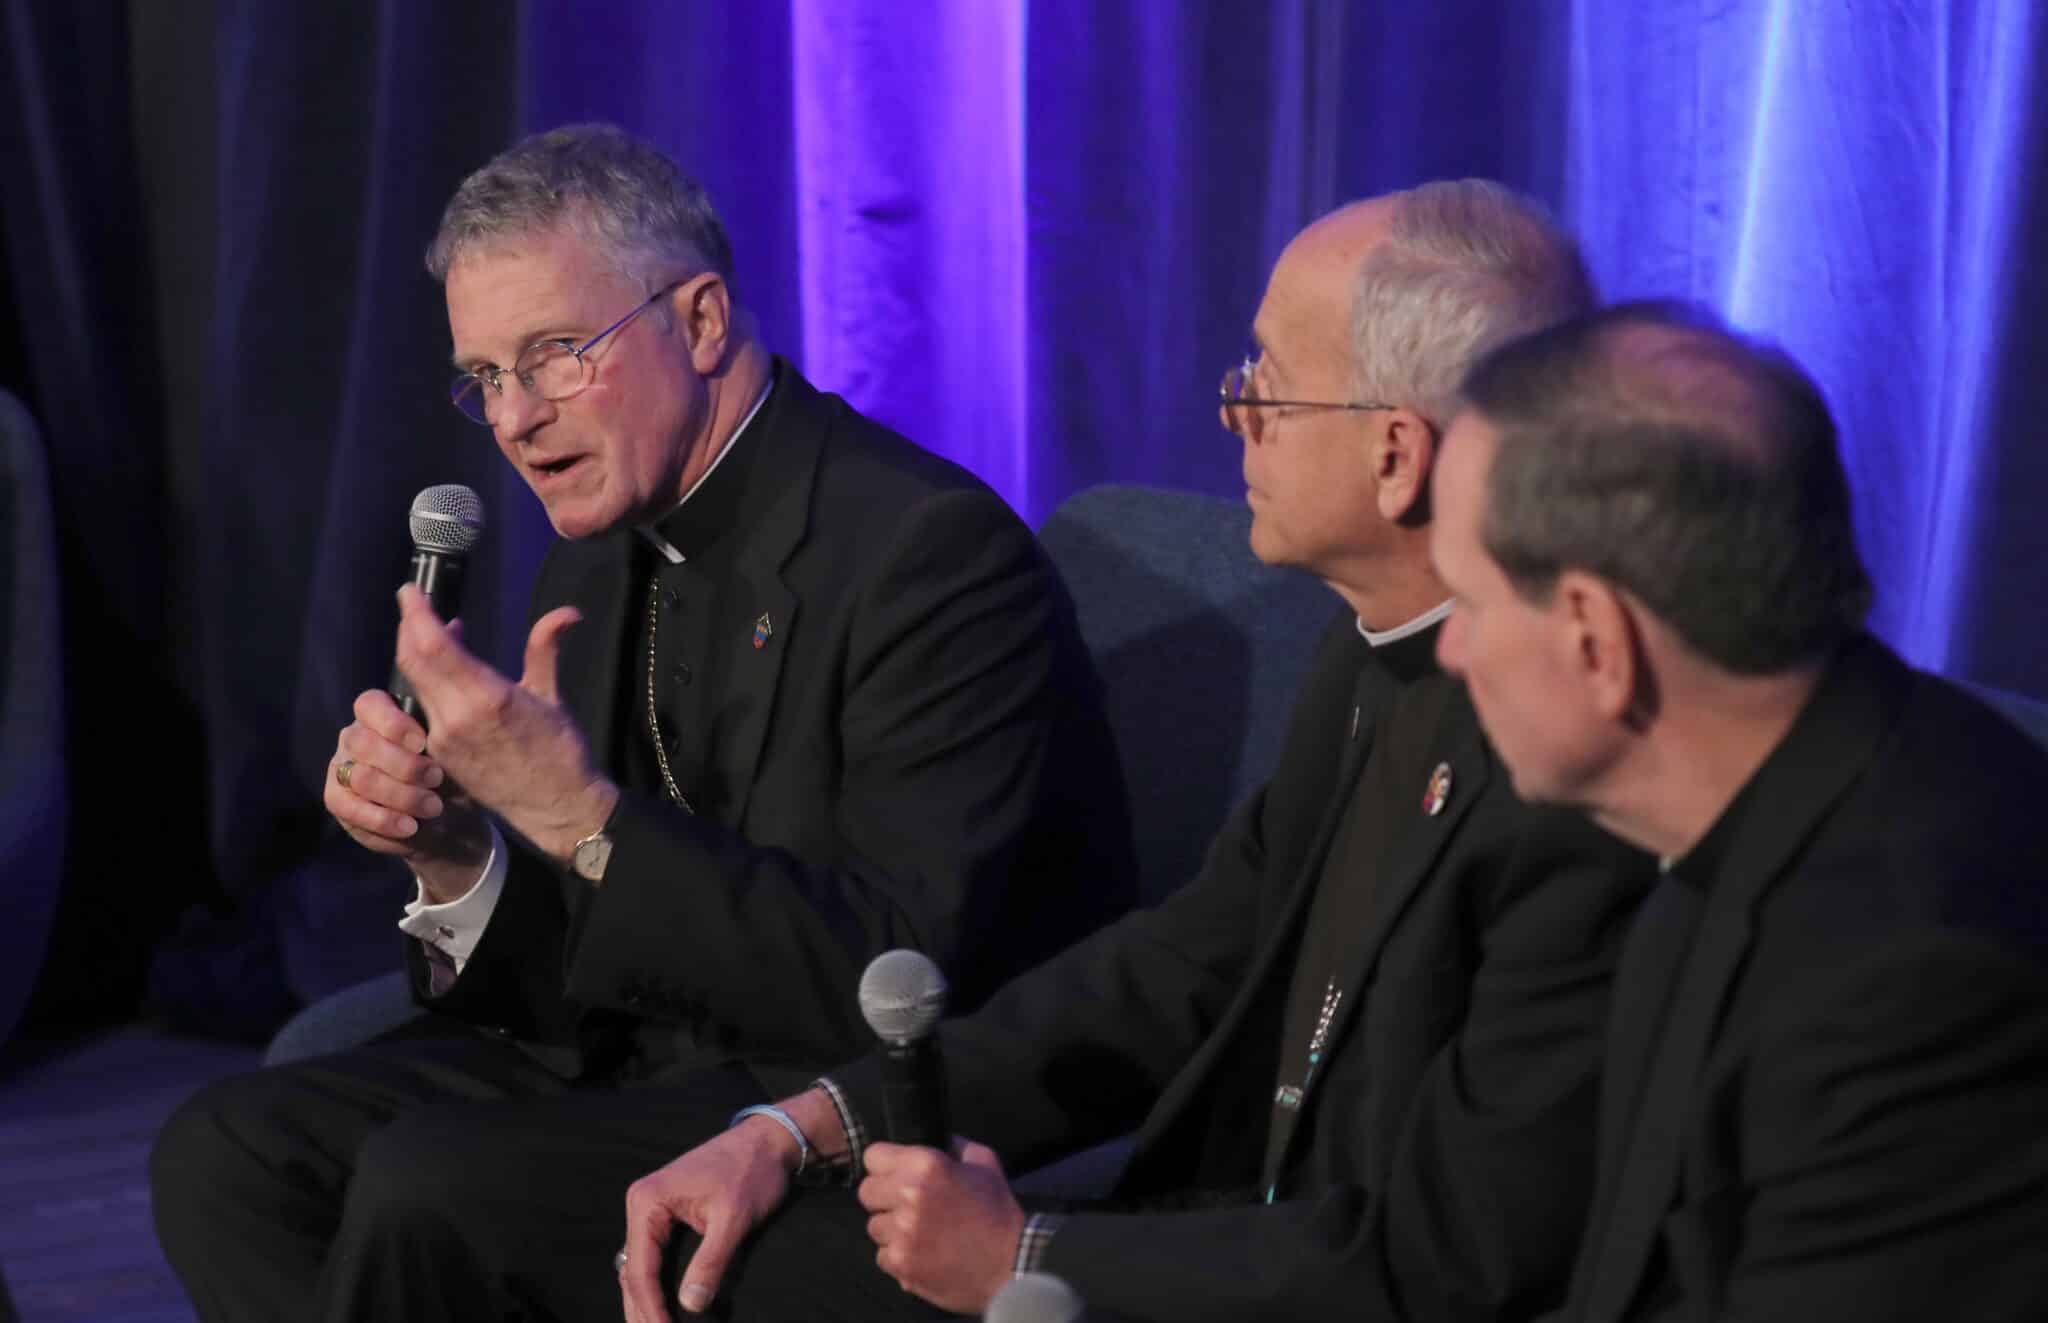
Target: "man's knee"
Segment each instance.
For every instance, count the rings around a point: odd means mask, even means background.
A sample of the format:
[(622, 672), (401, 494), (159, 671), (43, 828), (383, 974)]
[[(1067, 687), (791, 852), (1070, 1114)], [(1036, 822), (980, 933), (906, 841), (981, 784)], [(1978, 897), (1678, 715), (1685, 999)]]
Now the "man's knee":
[(444, 1223), (463, 1220), (460, 1211), (487, 1197), (482, 1187), (499, 1176), (517, 1156), (506, 1152), (483, 1152), (463, 1126), (448, 1124), (431, 1113), (397, 1118), (364, 1140), (347, 1195), (347, 1220), (359, 1229), (390, 1230), (421, 1222)]
[[(174, 1260), (275, 1221), (297, 1226), (321, 1219), (320, 1180), (312, 1175), (318, 1159), (290, 1119), (287, 1083), (268, 1070), (218, 1080), (204, 1087), (177, 1108), (156, 1135), (148, 1160), (153, 1218), (161, 1241)], [(310, 1193), (319, 1201), (314, 1207), (305, 1203)]]
[(346, 1186), (355, 1149), (366, 1130), (379, 1122), (375, 1112), (295, 1066), (262, 1069), (209, 1083), (178, 1107), (156, 1136), (150, 1156), (150, 1181), (161, 1224), (165, 1209), (246, 1209), (259, 1213), (282, 1213), (288, 1205), (295, 1220), (301, 1220), (311, 1207), (325, 1208)]
[(149, 1168), (152, 1196), (160, 1216), (166, 1207), (204, 1201), (259, 1166), (250, 1132), (262, 1109), (254, 1099), (265, 1088), (260, 1074), (231, 1077), (205, 1086), (177, 1108), (156, 1135), (150, 1154)]

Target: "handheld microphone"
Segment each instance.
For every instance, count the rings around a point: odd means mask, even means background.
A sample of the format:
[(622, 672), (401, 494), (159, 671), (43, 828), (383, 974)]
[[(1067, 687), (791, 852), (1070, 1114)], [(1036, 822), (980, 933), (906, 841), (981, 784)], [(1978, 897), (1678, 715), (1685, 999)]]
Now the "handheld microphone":
[(931, 1147), (946, 1151), (950, 1149), (951, 1130), (947, 1115), (945, 1077), (942, 1057), (932, 1032), (945, 1010), (947, 995), (946, 979), (934, 962), (921, 953), (901, 948), (884, 953), (869, 964), (860, 980), (858, 998), (862, 1014), (881, 1041), (886, 1136), (891, 1142)]
[[(461, 484), (443, 484), (421, 489), (410, 507), (409, 524), (414, 550), (411, 560), (411, 580), (422, 589), (436, 615), (445, 621), (459, 614), (467, 555), (480, 537), (484, 524), (481, 501), (473, 490)], [(425, 725), (427, 719), (408, 680), (394, 664), (389, 691), (402, 711)]]
[(1061, 1278), (1045, 1273), (1031, 1272), (1017, 1275), (994, 1296), (983, 1315), (984, 1323), (1086, 1323), (1088, 1315), (1082, 1298)]

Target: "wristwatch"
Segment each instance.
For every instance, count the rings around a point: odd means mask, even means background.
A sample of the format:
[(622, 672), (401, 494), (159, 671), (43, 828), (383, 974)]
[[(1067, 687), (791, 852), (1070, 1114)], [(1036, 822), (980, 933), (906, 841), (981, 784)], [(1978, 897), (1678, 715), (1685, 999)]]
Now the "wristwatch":
[(579, 877), (595, 885), (602, 883), (613, 849), (613, 840), (606, 830), (601, 829), (575, 842), (570, 859), (571, 869)]

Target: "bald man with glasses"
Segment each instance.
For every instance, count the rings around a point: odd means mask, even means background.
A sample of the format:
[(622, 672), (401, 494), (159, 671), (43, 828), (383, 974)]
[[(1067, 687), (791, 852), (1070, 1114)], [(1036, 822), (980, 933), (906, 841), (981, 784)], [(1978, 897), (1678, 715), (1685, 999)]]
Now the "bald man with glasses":
[[(627, 1318), (652, 1323), (677, 1306), (740, 1320), (811, 1318), (913, 1319), (982, 1311), (1014, 1272), (1039, 1269), (1063, 1278), (1106, 1317), (1167, 1320), (1490, 1320), (1529, 1314), (1560, 1298), (1590, 1191), (1595, 1079), (1612, 965), (1652, 863), (1569, 812), (1533, 810), (1516, 799), (1461, 687), (1432, 660), (1449, 595), (1428, 562), (1432, 471), (1464, 371), (1489, 346), (1582, 309), (1592, 296), (1576, 247), (1531, 203), (1494, 184), (1466, 179), (1354, 203), (1311, 224), (1279, 257), (1252, 325), (1259, 358), (1225, 376), (1220, 414), (1240, 439), (1254, 554), (1324, 580), (1335, 596), (1272, 777), (1222, 828), (1199, 874), (1157, 907), (1135, 913), (1010, 983), (983, 1010), (939, 1025), (959, 1155), (880, 1142), (885, 1087), (873, 1059), (854, 1063), (654, 1172), (629, 1191), (623, 1286)], [(1018, 1196), (1005, 1176), (1132, 1131), (1136, 1143), (1109, 1199), (1058, 1209)], [(823, 1164), (848, 1174), (850, 1191), (791, 1190)]]

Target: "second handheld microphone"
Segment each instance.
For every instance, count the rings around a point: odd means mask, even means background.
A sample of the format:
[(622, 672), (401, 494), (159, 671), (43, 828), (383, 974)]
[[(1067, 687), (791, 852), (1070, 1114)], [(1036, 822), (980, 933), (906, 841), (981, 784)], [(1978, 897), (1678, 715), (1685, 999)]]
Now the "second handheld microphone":
[(943, 1060), (933, 1031), (944, 1014), (948, 989), (943, 973), (926, 955), (902, 948), (883, 953), (868, 965), (860, 981), (858, 997), (862, 1015), (881, 1040), (886, 1136), (892, 1142), (949, 1150), (951, 1141)]

